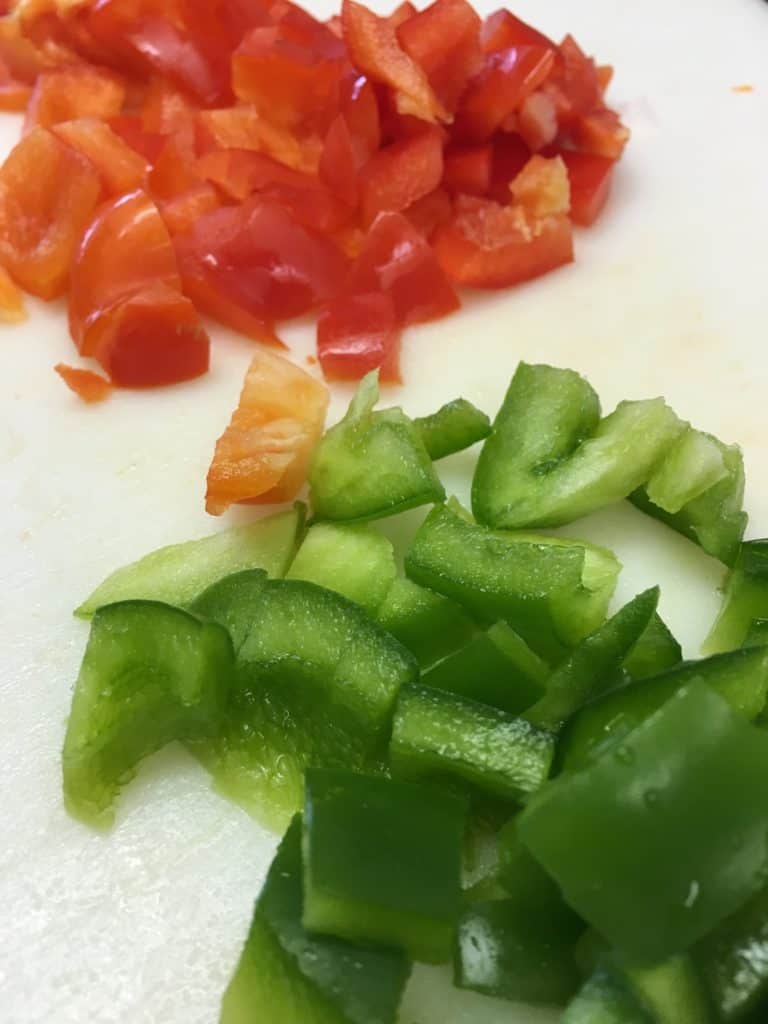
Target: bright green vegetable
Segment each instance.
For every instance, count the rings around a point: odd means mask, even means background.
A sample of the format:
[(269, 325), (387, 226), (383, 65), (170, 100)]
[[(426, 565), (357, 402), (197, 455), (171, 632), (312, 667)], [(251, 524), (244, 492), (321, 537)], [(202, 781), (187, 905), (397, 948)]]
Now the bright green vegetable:
[(415, 419), (414, 423), (420, 432), (424, 444), (432, 460), (438, 460), (469, 447), (490, 435), (491, 427), (489, 417), (464, 398), (459, 398), (448, 403), (431, 415)]
[(312, 505), (317, 519), (359, 521), (385, 517), (420, 505), (443, 501), (445, 494), (419, 430), (399, 408), (373, 412), (379, 395), (377, 377), (375, 371), (364, 378), (344, 418), (324, 435), (316, 449), (309, 474)]
[(205, 589), (217, 580), (242, 570), (260, 568), (273, 577), (282, 577), (291, 563), (302, 533), (306, 509), (298, 502), (293, 508), (261, 519), (248, 525), (234, 528), (197, 540), (162, 548), (111, 574), (76, 611), (76, 615), (87, 619), (102, 605), (135, 599), (154, 600), (185, 608)]
[(467, 808), (466, 801), (445, 791), (382, 778), (337, 771), (314, 770), (307, 773), (303, 842), (304, 860), (304, 926), (311, 931), (332, 934), (354, 941), (402, 947), (415, 959), (436, 962), (449, 960), (461, 903), (460, 876), (461, 854)]
[(556, 660), (603, 621), (620, 566), (612, 552), (585, 543), (529, 534), (504, 533), (467, 522), (442, 505), (431, 510), (415, 537), (405, 559), (406, 572), (416, 582), (463, 604), (472, 614), (491, 621), (506, 620), (538, 654), (548, 660)]
[(686, 954), (680, 954), (652, 967), (638, 967), (621, 964), (621, 971), (641, 1004), (648, 1009), (655, 1024), (707, 1024), (714, 1020), (710, 1004), (698, 973), (690, 957)]
[(92, 825), (110, 825), (114, 819), (113, 802), (121, 787), (132, 777), (140, 760), (170, 742), (215, 734), (221, 727), (233, 674), (232, 644), (225, 630), (213, 623), (206, 624), (183, 611), (155, 602), (131, 601), (100, 607), (93, 617), (90, 636), (74, 692), (63, 752), (63, 782), (65, 803), (71, 814)]
[(472, 488), (473, 510), (478, 521), (497, 528), (512, 528), (554, 526), (575, 520), (601, 507), (619, 501), (644, 484), (685, 427), (662, 399), (621, 403), (613, 413), (601, 420), (599, 399), (589, 384), (574, 371), (520, 363), (479, 458)]
[(302, 925), (301, 819), (296, 816), (281, 843), (255, 907), (250, 931), (235, 972), (223, 997), (220, 1024), (377, 1024), (395, 1024), (398, 1006), (411, 968), (407, 958), (398, 950), (374, 950), (359, 947), (338, 939), (307, 932)]
[(535, 859), (520, 839), (517, 816), (502, 828), (498, 836), (498, 856), (497, 879), (506, 894), (529, 918), (543, 917), (552, 922), (574, 939), (583, 931), (585, 926), (579, 917), (565, 902), (558, 886)]
[(655, 517), (700, 545), (704, 550), (728, 565), (733, 565), (748, 519), (742, 508), (744, 492), (744, 473), (742, 453), (737, 446), (726, 446), (716, 438), (689, 427), (673, 446), (645, 488), (640, 488), (631, 495), (631, 501), (644, 512)]
[(743, 647), (751, 647), (768, 645), (768, 619), (754, 619), (751, 623), (747, 634), (742, 644)]
[(735, 649), (742, 644), (750, 629), (752, 621), (756, 619), (768, 618), (768, 540), (753, 540), (742, 544), (727, 581), (721, 611), (704, 645), (704, 650), (708, 653)]
[(396, 570), (392, 543), (373, 527), (367, 524), (318, 523), (310, 527), (286, 577), (306, 580), (335, 591), (355, 602), (373, 615), (381, 605), (395, 580)]
[(589, 699), (600, 694), (614, 682), (627, 655), (648, 627), (658, 602), (659, 590), (656, 586), (637, 596), (610, 619), (584, 639), (553, 672), (547, 681), (544, 694), (535, 705), (526, 711), (525, 717), (533, 724), (545, 729), (556, 730), (577, 711)]
[(682, 651), (680, 645), (659, 615), (655, 612), (646, 629), (623, 662), (623, 668), (629, 677), (636, 680), (653, 676), (672, 668), (682, 661)]
[(522, 713), (541, 697), (550, 668), (506, 623), (497, 623), (486, 631), (479, 632), (464, 646), (439, 662), (421, 676), (425, 686), (447, 691), (495, 707), (514, 715)]
[(220, 789), (270, 824), (281, 824), (301, 805), (304, 769), (308, 765), (359, 767), (373, 764), (384, 752), (394, 704), (400, 685), (416, 680), (419, 669), (410, 654), (352, 603), (334, 592), (297, 580), (271, 580), (263, 584), (256, 605), (249, 611), (250, 627), (237, 655), (235, 685), (225, 733), (217, 744), (197, 751), (212, 771)]
[(568, 903), (618, 949), (639, 963), (657, 963), (689, 947), (763, 887), (768, 869), (768, 738), (702, 682), (694, 682), (678, 693), (618, 745), (581, 771), (561, 775), (535, 795), (519, 819), (521, 839), (559, 885)]
[(589, 762), (630, 734), (683, 688), (698, 680), (704, 681), (735, 710), (753, 720), (763, 710), (768, 692), (768, 651), (764, 647), (730, 652), (701, 660), (683, 663), (668, 672), (621, 687), (586, 705), (567, 725), (558, 747), (558, 760), (567, 770), (578, 768)]
[(407, 685), (401, 689), (396, 706), (390, 750), (392, 772), (398, 776), (420, 778), (438, 782), (444, 780), (466, 783), (487, 795), (514, 801), (522, 799), (539, 788), (547, 778), (554, 755), (554, 736), (522, 720), (491, 707), (425, 686)]
[(262, 601), (264, 586), (268, 578), (266, 573), (258, 568), (232, 574), (214, 583), (192, 602), (190, 610), (202, 618), (217, 622), (229, 632), (236, 655), (247, 638)]
[(406, 578), (398, 577), (393, 583), (376, 615), (377, 620), (383, 628), (397, 638), (416, 658), (424, 670), (444, 658), (470, 640), (477, 628), (475, 623), (458, 604), (439, 594), (418, 585)]
[(626, 981), (609, 965), (601, 965), (594, 972), (571, 1002), (560, 1020), (560, 1024), (656, 1024), (629, 989)]

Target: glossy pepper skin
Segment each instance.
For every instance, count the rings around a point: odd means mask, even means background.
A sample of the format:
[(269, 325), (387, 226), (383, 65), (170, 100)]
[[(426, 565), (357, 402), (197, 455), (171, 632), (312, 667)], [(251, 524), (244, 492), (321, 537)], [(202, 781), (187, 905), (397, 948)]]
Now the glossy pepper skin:
[(236, 969), (223, 997), (219, 1024), (244, 1024), (259, 1019), (275, 1024), (381, 1024), (395, 1024), (398, 1006), (410, 971), (410, 963), (402, 951), (365, 949), (336, 938), (306, 931), (302, 924), (302, 892), (301, 817), (294, 817), (280, 845), (255, 906), (251, 927)]
[(469, 447), (488, 436), (491, 429), (489, 417), (465, 399), (459, 398), (448, 403), (431, 415), (415, 419), (414, 423), (418, 428), (431, 459), (438, 460)]
[(187, 740), (214, 735), (222, 728), (234, 670), (232, 644), (226, 631), (216, 624), (206, 623), (180, 609), (150, 601), (130, 601), (104, 606), (94, 614), (90, 636), (74, 692), (63, 752), (63, 779), (65, 803), (71, 814), (92, 825), (110, 825), (114, 819), (113, 802), (123, 784), (132, 777), (140, 760), (174, 740)]
[(304, 864), (304, 896), (303, 925), (311, 930), (369, 944), (404, 948), (413, 958), (435, 963), (449, 959), (461, 904), (460, 869), (467, 805), (463, 798), (432, 787), (339, 771), (313, 770), (307, 773), (303, 842)]
[(621, 403), (614, 412), (601, 420), (599, 399), (589, 384), (572, 370), (520, 363), (477, 463), (472, 492), (473, 511), (479, 521), (494, 527), (513, 528), (557, 526), (624, 498), (644, 483), (685, 426), (661, 399)]
[(739, 647), (748, 635), (753, 620), (768, 618), (768, 540), (763, 539), (745, 542), (741, 546), (727, 581), (722, 606), (718, 617), (705, 642), (704, 649), (707, 653), (730, 650)]
[(629, 988), (625, 980), (609, 965), (600, 965), (590, 976), (569, 1004), (559, 1024), (657, 1024), (640, 1004)]
[(768, 869), (768, 738), (700, 680), (680, 691), (617, 746), (580, 771), (564, 774), (541, 790), (519, 818), (520, 838), (559, 885), (568, 903), (622, 953), (637, 964), (655, 964), (689, 947), (763, 887)]

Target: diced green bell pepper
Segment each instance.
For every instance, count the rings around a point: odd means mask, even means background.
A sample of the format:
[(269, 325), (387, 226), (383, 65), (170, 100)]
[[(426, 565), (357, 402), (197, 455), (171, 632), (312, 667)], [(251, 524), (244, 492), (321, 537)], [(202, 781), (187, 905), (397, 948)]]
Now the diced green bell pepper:
[(741, 645), (749, 632), (752, 621), (756, 619), (768, 618), (768, 539), (747, 541), (741, 545), (732, 569), (727, 579), (721, 611), (704, 644), (704, 652), (711, 653), (735, 649)]
[(263, 588), (268, 578), (266, 573), (258, 568), (232, 574), (214, 583), (193, 601), (190, 607), (191, 611), (202, 618), (218, 623), (229, 631), (234, 650), (236, 655), (247, 638), (261, 604)]
[(368, 524), (317, 523), (309, 529), (285, 578), (303, 579), (338, 592), (363, 607), (369, 614), (374, 615), (384, 600), (396, 577), (396, 569), (393, 546), (388, 539)]
[(418, 666), (410, 654), (357, 606), (340, 595), (307, 582), (295, 580), (268, 580), (261, 588), (256, 605), (249, 611), (250, 627), (237, 655), (234, 689), (225, 732), (212, 749), (208, 744), (195, 751), (213, 772), (218, 788), (262, 820), (279, 827), (301, 805), (304, 768), (313, 764), (356, 768), (373, 764), (384, 755), (395, 700), (401, 685), (418, 678)]
[(678, 954), (657, 965), (650, 967), (636, 967), (619, 962), (622, 973), (641, 1004), (649, 1010), (654, 1024), (710, 1024), (714, 1019), (710, 1002), (694, 963), (687, 954)]
[(484, 439), (490, 434), (491, 426), (489, 417), (464, 398), (459, 398), (448, 403), (429, 416), (417, 418), (413, 421), (420, 433), (424, 444), (432, 460), (435, 461), (467, 448)]
[(578, 933), (563, 928), (562, 922), (543, 915), (530, 914), (527, 907), (510, 898), (472, 904), (465, 910), (459, 923), (457, 949), (454, 970), (454, 982), (457, 987), (481, 992), (487, 995), (534, 1004), (564, 1005), (579, 987), (580, 977), (573, 955), (573, 945)]
[(718, 1019), (728, 1024), (755, 1019), (755, 1023), (768, 1020), (768, 889), (764, 889), (751, 901), (720, 924), (694, 947), (693, 956), (718, 1013)]
[(398, 1008), (411, 966), (401, 951), (362, 948), (336, 938), (310, 933), (302, 926), (301, 818), (295, 817), (278, 849), (256, 904), (249, 934), (234, 974), (223, 997), (219, 1024), (395, 1024)]
[(519, 818), (520, 837), (561, 888), (568, 903), (619, 950), (637, 963), (657, 963), (689, 947), (758, 891), (768, 875), (768, 738), (700, 680), (680, 691), (618, 745), (583, 770), (562, 775), (534, 796)]
[(585, 638), (552, 673), (547, 681), (544, 694), (539, 701), (526, 711), (525, 716), (532, 724), (548, 730), (557, 730), (588, 700), (600, 694), (614, 682), (628, 653), (647, 629), (658, 603), (659, 589), (655, 586), (637, 596), (606, 622)]
[(501, 622), (475, 635), (466, 645), (436, 664), (421, 677), (424, 685), (453, 693), (499, 709), (513, 715), (521, 714), (542, 696), (550, 668), (506, 623)]
[(478, 461), (472, 488), (472, 508), (479, 522), (498, 528), (544, 527), (564, 524), (624, 498), (646, 481), (685, 426), (662, 399), (620, 403), (613, 413), (601, 420), (599, 399), (589, 384), (574, 371), (520, 362)]
[(759, 618), (752, 620), (747, 633), (741, 647), (756, 647), (768, 645), (768, 619)]
[(468, 523), (444, 506), (438, 506), (428, 514), (405, 557), (406, 572), (414, 581), (459, 602), (473, 614), (488, 621), (506, 620), (538, 654), (549, 661), (555, 661), (602, 622), (621, 565), (611, 552), (582, 542), (520, 533), (507, 533)]
[(114, 818), (113, 802), (121, 787), (131, 779), (140, 760), (170, 742), (215, 734), (223, 721), (233, 675), (233, 647), (226, 631), (214, 623), (205, 623), (183, 611), (157, 602), (131, 601), (104, 606), (94, 613), (89, 639), (75, 688), (63, 751), (63, 783), (65, 803), (71, 814), (92, 825), (110, 825)]
[(312, 506), (318, 520), (362, 521), (389, 516), (420, 505), (443, 501), (445, 494), (419, 430), (399, 407), (373, 412), (379, 395), (377, 373), (373, 372), (364, 378), (344, 418), (324, 434), (315, 451), (309, 473)]
[(629, 677), (636, 680), (650, 677), (671, 669), (682, 661), (682, 651), (680, 645), (659, 615), (655, 612), (647, 627), (625, 659), (622, 667)]
[(100, 606), (130, 600), (152, 600), (187, 608), (199, 594), (217, 580), (243, 570), (260, 568), (273, 577), (282, 577), (291, 563), (303, 531), (306, 510), (304, 504), (298, 503), (291, 509), (265, 517), (245, 526), (237, 527), (201, 539), (161, 548), (118, 570), (107, 577), (74, 613), (80, 617), (89, 618)]
[(521, 800), (539, 788), (547, 778), (554, 755), (554, 736), (500, 710), (442, 691), (419, 685), (407, 685), (401, 689), (396, 706), (390, 749), (391, 769), (395, 775), (439, 782), (447, 780), (467, 784), (486, 795), (512, 801)]
[(406, 578), (398, 577), (394, 581), (376, 615), (377, 620), (383, 628), (397, 638), (416, 658), (423, 670), (428, 668), (468, 642), (476, 631), (477, 626), (458, 604), (439, 594), (418, 585)]
[(558, 750), (558, 762), (567, 770), (580, 768), (629, 735), (680, 690), (696, 680), (703, 680), (735, 710), (754, 720), (764, 708), (768, 691), (768, 650), (761, 647), (730, 652), (697, 661), (685, 662), (668, 672), (623, 686), (588, 704), (569, 722), (561, 738)]
[(608, 965), (602, 965), (594, 972), (568, 1006), (560, 1020), (560, 1024), (657, 1024), (638, 1002), (623, 978)]
[(460, 868), (467, 809), (466, 800), (442, 790), (389, 779), (334, 771), (312, 770), (307, 773), (303, 840), (304, 862), (304, 901), (303, 924), (307, 929), (365, 943), (402, 947), (415, 959), (433, 962), (449, 960), (461, 906)]

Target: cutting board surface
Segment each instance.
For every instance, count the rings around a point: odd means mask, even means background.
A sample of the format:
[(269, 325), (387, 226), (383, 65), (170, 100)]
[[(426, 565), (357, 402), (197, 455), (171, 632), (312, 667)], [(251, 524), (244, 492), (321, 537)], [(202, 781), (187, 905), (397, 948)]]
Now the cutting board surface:
[[(166, 750), (149, 761), (121, 800), (114, 830), (101, 836), (68, 819), (61, 805), (59, 758), (71, 690), (88, 631), (70, 612), (107, 572), (161, 545), (213, 532), (245, 515), (214, 522), (203, 511), (204, 476), (213, 446), (235, 403), (252, 344), (216, 329), (212, 373), (201, 381), (155, 393), (117, 393), (104, 407), (84, 407), (51, 372), (56, 361), (74, 361), (62, 305), (33, 304), (26, 324), (4, 329), (0, 345), (0, 563), (4, 583), (0, 671), (0, 1020), (9, 1024), (211, 1024), (238, 953), (276, 839), (212, 792), (206, 774), (180, 750)], [(768, 5), (758, 0), (702, 0), (696, 3), (520, 0), (515, 11), (558, 39), (570, 30), (588, 51), (617, 68), (610, 95), (634, 133), (602, 224), (577, 236), (577, 264), (509, 293), (468, 296), (461, 314), (408, 332), (403, 347), (404, 388), (385, 392), (384, 399), (419, 415), (460, 394), (493, 413), (519, 358), (577, 368), (591, 380), (609, 410), (618, 400), (664, 394), (681, 416), (745, 449), (750, 536), (768, 533), (768, 390), (766, 250), (768, 235)], [(693, 656), (716, 612), (722, 569), (690, 544), (625, 506), (593, 516), (567, 531), (614, 546), (625, 565), (616, 603), (658, 581), (662, 586), (661, 612)], [(556, 1015), (449, 990), (446, 971), (418, 970), (406, 996), (402, 1024), (532, 1024), (555, 1021)], [(297, 361), (304, 364), (314, 339), (309, 320), (285, 331)], [(465, 495), (472, 457), (456, 456), (446, 469), (447, 486)], [(0, 150), (8, 150), (18, 135), (18, 118), (0, 119)], [(330, 419), (340, 416), (350, 391), (336, 389)], [(313, 0), (311, 10), (327, 17), (331, 4)]]

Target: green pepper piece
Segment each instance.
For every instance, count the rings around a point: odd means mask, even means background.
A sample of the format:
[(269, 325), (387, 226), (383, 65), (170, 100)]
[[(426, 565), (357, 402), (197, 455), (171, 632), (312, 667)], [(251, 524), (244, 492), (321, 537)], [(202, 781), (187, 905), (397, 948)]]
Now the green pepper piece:
[(621, 565), (611, 552), (582, 542), (520, 533), (507, 533), (468, 523), (442, 505), (429, 512), (405, 557), (405, 569), (410, 578), (464, 605), (472, 614), (490, 621), (507, 620), (538, 655), (554, 662), (602, 622)]
[(422, 505), (444, 500), (444, 491), (417, 427), (399, 408), (373, 412), (379, 396), (377, 371), (364, 376), (344, 418), (324, 435), (315, 451), (309, 474), (312, 505), (317, 519), (360, 521), (385, 517)]
[(602, 692), (614, 682), (627, 654), (646, 630), (658, 604), (659, 588), (654, 587), (638, 595), (610, 619), (584, 639), (554, 671), (548, 679), (545, 692), (538, 702), (526, 712), (525, 717), (534, 725), (553, 731), (559, 729), (586, 701)]
[(226, 631), (214, 623), (204, 623), (184, 611), (155, 602), (131, 601), (101, 607), (94, 615), (90, 635), (73, 696), (63, 752), (63, 783), (65, 803), (69, 812), (90, 825), (108, 826), (114, 819), (113, 802), (121, 787), (133, 776), (140, 760), (172, 741), (216, 734), (222, 723), (233, 672), (232, 646)]
[(624, 498), (646, 481), (685, 426), (662, 399), (620, 403), (613, 413), (601, 420), (599, 400), (590, 385), (574, 371), (520, 362), (478, 461), (472, 488), (472, 508), (479, 522), (498, 528), (544, 527), (564, 524)]
[(448, 403), (429, 416), (417, 418), (413, 421), (420, 433), (424, 444), (432, 460), (436, 461), (467, 448), (484, 439), (490, 434), (491, 426), (489, 417), (464, 398), (459, 398)]
[(734, 564), (747, 522), (747, 516), (742, 509), (744, 492), (744, 473), (742, 452), (737, 446), (727, 446), (714, 437), (689, 427), (673, 446), (646, 487), (641, 487), (630, 496), (630, 500), (640, 509), (694, 541), (708, 553), (728, 565)]
[(561, 922), (539, 914), (530, 915), (527, 907), (510, 898), (476, 903), (466, 909), (459, 923), (457, 949), (454, 970), (454, 982), (457, 987), (476, 991), (492, 996), (534, 1004), (563, 1005), (578, 989), (580, 978), (573, 954), (573, 944), (578, 933), (563, 929)]
[(243, 570), (260, 568), (273, 577), (283, 576), (291, 563), (303, 530), (306, 508), (298, 502), (292, 509), (265, 517), (245, 526), (237, 527), (197, 540), (161, 548), (118, 570), (107, 577), (75, 612), (78, 617), (90, 618), (100, 606), (130, 600), (154, 600), (180, 607), (188, 607), (201, 592), (217, 580)]
[(447, 792), (410, 783), (339, 771), (311, 770), (307, 773), (303, 842), (304, 860), (304, 927), (355, 941), (402, 947), (415, 959), (433, 962), (449, 960), (461, 906), (460, 865), (467, 810), (466, 800)]
[(656, 1024), (629, 989), (625, 981), (610, 966), (601, 965), (594, 972), (568, 1006), (559, 1024)]
[(497, 623), (486, 631), (477, 633), (466, 645), (436, 664), (421, 677), (424, 685), (440, 690), (444, 690), (499, 709), (513, 715), (521, 714), (541, 697), (550, 668), (506, 623)]
[(192, 602), (189, 610), (202, 618), (218, 623), (229, 631), (234, 650), (237, 654), (248, 636), (262, 599), (262, 591), (268, 577), (264, 570), (254, 569), (232, 574), (214, 583)]
[(655, 1024), (707, 1024), (713, 1020), (711, 1006), (699, 975), (690, 957), (686, 954), (679, 954), (651, 967), (635, 967), (622, 962), (619, 967), (639, 1001), (648, 1009)]
[(398, 577), (393, 583), (375, 617), (382, 627), (398, 639), (416, 658), (424, 670), (449, 655), (470, 640), (477, 628), (475, 623), (458, 604), (435, 592), (419, 586), (408, 579)]
[(617, 746), (581, 771), (562, 775), (536, 794), (519, 818), (520, 838), (562, 889), (568, 904), (635, 963), (657, 963), (687, 948), (763, 887), (768, 869), (768, 738), (700, 680), (677, 694)]
[(747, 637), (753, 619), (768, 618), (768, 539), (743, 542), (727, 580), (721, 611), (706, 640), (703, 648), (706, 653), (714, 653), (739, 647)]
[(335, 938), (309, 933), (302, 925), (301, 817), (296, 815), (280, 845), (254, 909), (250, 931), (236, 969), (223, 996), (220, 1024), (251, 1024), (256, 1021), (272, 1024), (395, 1024), (399, 1004), (411, 967), (404, 954), (396, 950), (370, 950)]
[(750, 624), (747, 634), (742, 644), (742, 647), (756, 647), (768, 645), (768, 619), (762, 619), (758, 618), (753, 620)]
[(219, 789), (266, 823), (280, 827), (302, 803), (304, 769), (308, 765), (359, 767), (375, 764), (384, 753), (394, 703), (401, 685), (416, 680), (419, 670), (412, 656), (357, 606), (340, 595), (307, 582), (295, 580), (267, 580), (249, 614), (250, 628), (237, 656), (234, 690), (225, 732), (217, 743), (195, 750), (213, 774)]
[(693, 948), (693, 956), (718, 1013), (718, 1018), (727, 1024), (750, 1020), (755, 1013), (755, 1023), (767, 1020), (765, 1011), (768, 1007), (768, 890), (764, 889), (751, 901), (719, 925)]
[(306, 580), (335, 591), (356, 602), (373, 616), (384, 600), (396, 577), (396, 570), (393, 547), (390, 541), (369, 524), (317, 523), (309, 529), (286, 577)]
[(696, 661), (682, 663), (676, 668), (652, 678), (644, 679), (619, 688), (585, 706), (567, 725), (560, 741), (558, 759), (563, 768), (570, 770), (582, 767), (630, 734), (684, 687), (697, 680), (703, 680), (735, 710), (754, 720), (764, 708), (768, 691), (768, 652), (763, 647), (733, 651)]
[(425, 779), (430, 781), (457, 780), (476, 788), (483, 793), (507, 800), (518, 801), (537, 790), (547, 778), (554, 754), (554, 737), (522, 720), (491, 707), (442, 691), (419, 685), (406, 685), (401, 689), (396, 706), (390, 750), (392, 772), (399, 776)]
[(678, 665), (682, 660), (682, 651), (680, 645), (659, 615), (655, 612), (647, 627), (623, 662), (623, 669), (631, 679), (638, 680), (659, 674)]

